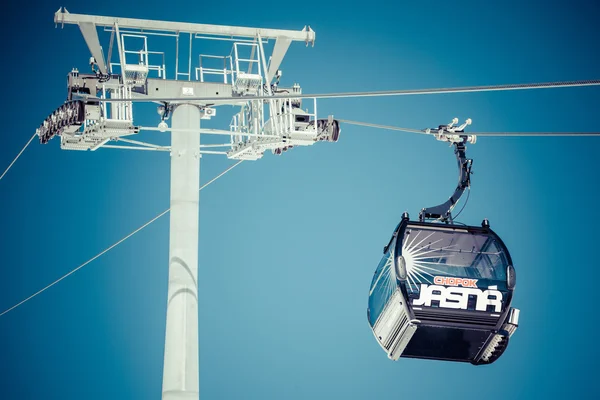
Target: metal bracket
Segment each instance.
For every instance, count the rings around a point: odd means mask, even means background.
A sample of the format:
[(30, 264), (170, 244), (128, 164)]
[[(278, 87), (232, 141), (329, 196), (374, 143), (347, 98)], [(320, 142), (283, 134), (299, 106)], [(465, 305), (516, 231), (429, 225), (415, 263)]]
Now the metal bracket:
[(476, 135), (463, 135), (465, 130), (466, 126), (471, 125), (472, 121), (469, 117), (464, 123), (459, 126), (455, 126), (458, 124), (458, 118), (454, 118), (449, 124), (445, 125), (439, 125), (438, 128), (428, 129), (423, 131), (428, 134), (433, 134), (437, 140), (450, 142), (451, 143), (457, 143), (464, 142), (466, 137), (466, 141), (472, 144), (476, 143)]
[(473, 160), (466, 157), (466, 144), (469, 140), (470, 136), (462, 135), (458, 135), (458, 139), (452, 137), (457, 135), (453, 135), (446, 141), (451, 141), (455, 148), (454, 152), (456, 156), (459, 172), (459, 181), (454, 193), (446, 202), (437, 206), (424, 208), (420, 211), (419, 219), (422, 223), (427, 219), (439, 220), (448, 223), (453, 223), (451, 212), (466, 189), (470, 187), (470, 177)]

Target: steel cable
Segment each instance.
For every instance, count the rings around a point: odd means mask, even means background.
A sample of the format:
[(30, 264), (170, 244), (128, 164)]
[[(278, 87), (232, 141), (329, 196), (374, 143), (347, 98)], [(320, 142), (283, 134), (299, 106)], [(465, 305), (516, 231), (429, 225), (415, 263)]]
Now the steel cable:
[[(15, 309), (30, 300), (52, 287), (84, 267), (101, 256), (125, 241), (157, 220), (169, 212), (171, 208), (169, 208), (156, 216), (135, 230), (85, 262), (69, 272), (43, 288), (6, 310), (0, 314), (0, 317)], [(226, 169), (218, 175), (199, 188), (200, 191), (208, 186), (244, 161), (241, 160)]]
[(17, 155), (15, 158), (6, 169), (2, 174), (0, 177), (0, 180), (4, 179), (3, 178), (17, 160), (29, 145), (32, 141), (37, 135), (37, 133), (35, 133), (29, 140), (27, 143)]

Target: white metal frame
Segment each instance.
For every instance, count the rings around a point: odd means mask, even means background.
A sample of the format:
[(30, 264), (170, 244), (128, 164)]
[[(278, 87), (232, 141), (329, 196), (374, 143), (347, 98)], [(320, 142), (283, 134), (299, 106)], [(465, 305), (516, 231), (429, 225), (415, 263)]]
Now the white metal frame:
[[(231, 56), (222, 56), (199, 54), (199, 67), (196, 67), (195, 71), (196, 73), (196, 80), (199, 80), (201, 82), (205, 82), (204, 75), (223, 75), (223, 83), (226, 84), (233, 83), (233, 64)], [(210, 59), (223, 59), (223, 68), (217, 68), (203, 67), (202, 60), (203, 58)], [(227, 61), (229, 61), (229, 69), (227, 66)], [(229, 75), (231, 78), (227, 79)]]
[[(287, 91), (299, 97), (286, 100), (269, 97), (268, 101), (253, 100), (251, 96), (274, 95), (270, 83), (273, 77), (268, 73), (275, 65), (279, 66), (281, 59), (291, 40), (285, 36), (276, 38), (273, 52), (267, 64), (267, 56), (263, 45), (269, 42), (258, 31), (253, 39), (216, 37), (177, 31), (172, 33), (156, 32), (148, 28), (140, 29), (141, 23), (123, 30), (123, 22), (119, 18), (119, 23), (109, 28), (105, 27), (103, 31), (111, 33), (111, 49), (113, 36), (116, 38), (120, 62), (109, 62), (110, 71), (114, 73), (116, 66), (125, 65), (121, 70), (125, 84), (131, 86), (141, 86), (149, 71), (157, 71), (158, 79), (167, 80), (165, 55), (164, 51), (149, 51), (148, 36), (165, 36), (175, 38), (176, 53), (175, 68), (175, 80), (205, 83), (221, 83), (230, 86), (233, 93), (243, 96), (239, 113), (234, 116), (230, 125), (230, 139), (231, 147), (226, 154), (231, 159), (259, 159), (268, 150), (274, 151), (298, 145), (310, 145), (316, 142), (318, 131), (316, 122), (310, 125), (295, 120), (297, 113), (306, 116), (313, 121), (317, 121), (317, 111), (316, 98), (305, 100), (305, 104), (312, 103), (311, 112), (301, 110), (290, 105), (302, 104), (300, 87), (295, 85)], [(197, 67), (192, 64), (193, 39), (208, 39), (232, 41), (232, 47), (229, 55), (217, 55), (199, 54)], [(188, 39), (188, 68), (193, 68), (195, 77), (192, 81), (190, 74), (179, 70), (179, 40), (181, 33)], [(111, 104), (111, 114), (122, 118), (116, 105), (122, 98), (116, 88), (111, 91), (103, 91), (102, 98)], [(162, 63), (158, 65), (150, 65), (150, 54), (162, 55)], [(206, 65), (206, 60), (219, 60), (223, 65), (218, 68)], [(142, 47), (131, 49), (130, 39), (142, 40)], [(138, 69), (142, 69), (139, 80), (127, 76), (128, 71), (136, 74)], [(97, 146), (96, 138), (88, 141), (91, 149)], [(133, 62), (127, 62), (127, 58), (132, 55), (139, 57)], [(123, 136), (112, 131), (112, 137)], [(131, 131), (125, 129), (123, 135), (129, 135)], [(86, 142), (77, 142), (78, 149)], [(218, 79), (206, 79), (215, 75)], [(131, 93), (138, 99), (139, 94)], [(161, 130), (166, 129), (164, 123)], [(189, 89), (191, 95), (194, 89)]]
[[(271, 39), (275, 42), (270, 68), (278, 68), (291, 41), (302, 41), (314, 44), (315, 34), (310, 28), (295, 31), (182, 23), (72, 14), (60, 8), (54, 19), (57, 24), (75, 24), (79, 26), (101, 74), (113, 74), (116, 66), (120, 67), (121, 83), (111, 79), (101, 85), (101, 105), (85, 105), (99, 114), (70, 134), (61, 133), (61, 144), (64, 149), (91, 150), (102, 148), (149, 151), (169, 151), (171, 155), (171, 210), (168, 301), (163, 378), (163, 399), (199, 399), (198, 344), (198, 305), (197, 288), (199, 176), (200, 159), (203, 154), (225, 155), (230, 158), (260, 158), (265, 149), (283, 144), (284, 134), (290, 137), (294, 134), (291, 113), (270, 111), (274, 117), (273, 126), (285, 126), (286, 130), (265, 131), (265, 107), (280, 106), (277, 102), (254, 101), (250, 98), (219, 103), (241, 105), (239, 124), (236, 120), (228, 132), (211, 129), (200, 129), (200, 120), (215, 116), (215, 109), (205, 107), (206, 103), (182, 100), (171, 104), (168, 110), (172, 111), (172, 128), (164, 120), (157, 128), (133, 126), (133, 97), (145, 96), (151, 100), (155, 93), (138, 94), (147, 84), (149, 71), (156, 71), (162, 88), (180, 96), (193, 95), (197, 91), (216, 83), (205, 83), (205, 75), (222, 75), (225, 92), (242, 94), (262, 95), (264, 82), (270, 94), (270, 83), (263, 43)], [(233, 56), (218, 57), (224, 60), (224, 68), (219, 70), (202, 66), (202, 57), (212, 58), (216, 56), (200, 56), (198, 67), (192, 65), (193, 39), (233, 40)], [(175, 38), (175, 69), (172, 80), (166, 75), (165, 52), (148, 51), (148, 37), (154, 35)], [(171, 146), (160, 146), (123, 137), (139, 132), (141, 129), (171, 131)], [(230, 144), (200, 145), (200, 133), (230, 136)], [(180, 38), (182, 34), (189, 38), (187, 72), (179, 69)], [(111, 34), (108, 59), (106, 63), (97, 32), (99, 26)], [(125, 45), (126, 38), (143, 39), (142, 50), (128, 50)], [(149, 54), (163, 55), (162, 64), (150, 65)], [(244, 47), (251, 47), (251, 58), (241, 58), (238, 50)], [(116, 40), (119, 60), (111, 62), (113, 40)], [(139, 55), (138, 64), (127, 63), (127, 55)], [(248, 63), (250, 67), (247, 72), (242, 70), (244, 63)], [(125, 144), (109, 144), (110, 141), (120, 141)], [(255, 63), (257, 72), (251, 71)], [(162, 108), (163, 116), (168, 108)], [(192, 81), (193, 70), (196, 79)], [(230, 64), (227, 70), (227, 58)]]

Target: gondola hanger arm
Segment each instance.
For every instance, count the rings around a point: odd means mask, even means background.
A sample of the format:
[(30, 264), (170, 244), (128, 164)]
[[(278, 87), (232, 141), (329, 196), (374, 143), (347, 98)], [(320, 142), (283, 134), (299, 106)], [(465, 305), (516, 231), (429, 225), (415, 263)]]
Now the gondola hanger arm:
[(462, 125), (456, 126), (458, 120), (456, 117), (449, 125), (440, 125), (438, 128), (426, 130), (426, 133), (433, 134), (438, 140), (450, 142), (455, 147), (454, 151), (457, 161), (459, 172), (459, 178), (457, 187), (451, 197), (445, 202), (436, 206), (423, 208), (419, 215), (419, 219), (422, 223), (426, 220), (437, 220), (448, 223), (453, 223), (451, 212), (460, 199), (463, 194), (470, 186), (470, 177), (473, 160), (466, 157), (466, 143), (476, 143), (476, 135), (464, 135), (464, 128), (472, 123), (471, 119), (467, 119)]

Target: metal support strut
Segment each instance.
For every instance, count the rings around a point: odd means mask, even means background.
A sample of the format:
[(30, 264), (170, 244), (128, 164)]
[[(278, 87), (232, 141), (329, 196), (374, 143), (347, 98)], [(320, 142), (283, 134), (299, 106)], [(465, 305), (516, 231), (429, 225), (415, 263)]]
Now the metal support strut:
[(459, 181), (454, 193), (446, 202), (438, 206), (423, 208), (419, 215), (419, 219), (422, 223), (427, 219), (433, 219), (448, 223), (453, 223), (451, 212), (464, 192), (470, 185), (470, 181), (471, 169), (473, 160), (466, 157), (466, 148), (465, 144), (468, 140), (468, 136), (460, 136), (462, 141), (454, 143), (455, 150), (454, 150), (457, 160), (459, 172)]
[(172, 115), (171, 192), (168, 299), (163, 376), (162, 400), (197, 400), (199, 396), (198, 303), (198, 240), (199, 216), (200, 134), (189, 131), (200, 127), (201, 111), (197, 106), (188, 104), (177, 105)]

